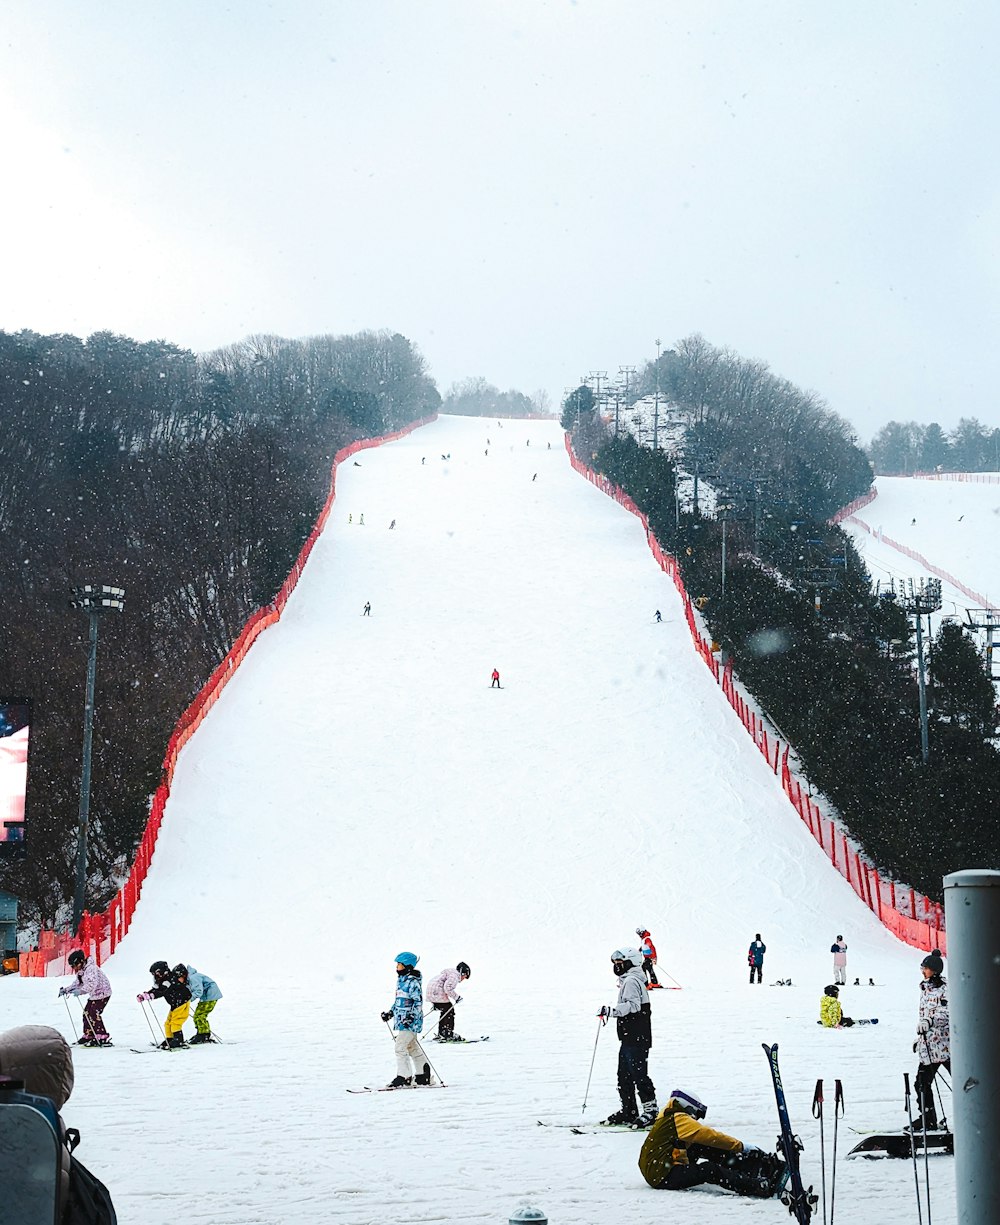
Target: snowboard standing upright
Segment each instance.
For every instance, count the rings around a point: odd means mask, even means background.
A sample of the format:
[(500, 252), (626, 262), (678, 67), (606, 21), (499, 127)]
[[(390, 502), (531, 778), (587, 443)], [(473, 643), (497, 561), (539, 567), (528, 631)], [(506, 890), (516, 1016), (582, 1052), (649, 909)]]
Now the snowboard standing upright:
[(799, 1225), (808, 1225), (812, 1216), (813, 1207), (817, 1200), (810, 1187), (807, 1191), (803, 1186), (799, 1163), (799, 1154), (802, 1148), (801, 1141), (792, 1133), (778, 1062), (778, 1046), (764, 1043), (762, 1047), (769, 1060), (779, 1119), (780, 1131), (778, 1144), (789, 1171), (789, 1183), (781, 1198)]

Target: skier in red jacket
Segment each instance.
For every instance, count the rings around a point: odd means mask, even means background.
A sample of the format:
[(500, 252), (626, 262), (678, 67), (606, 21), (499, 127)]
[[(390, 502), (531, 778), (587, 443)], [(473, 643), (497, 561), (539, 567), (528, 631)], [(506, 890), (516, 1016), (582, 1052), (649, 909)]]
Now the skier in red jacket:
[(497, 669), (495, 667), (492, 673), (491, 687), (500, 687), (500, 675)]
[(643, 968), (648, 978), (647, 989), (660, 988), (654, 969), (657, 956), (655, 946), (652, 941), (648, 930), (640, 927), (636, 929), (636, 934), (641, 938), (640, 950), (643, 956)]

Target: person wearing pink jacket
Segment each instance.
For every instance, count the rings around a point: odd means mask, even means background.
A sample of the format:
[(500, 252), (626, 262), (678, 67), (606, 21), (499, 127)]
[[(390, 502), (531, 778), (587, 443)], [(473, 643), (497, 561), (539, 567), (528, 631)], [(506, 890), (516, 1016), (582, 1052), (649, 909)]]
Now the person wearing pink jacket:
[(427, 998), (439, 1014), (438, 1041), (462, 1041), (462, 1037), (454, 1033), (455, 1007), (462, 997), (456, 993), (460, 983), (471, 977), (471, 970), (467, 963), (460, 961), (454, 969), (449, 968), (442, 971), (430, 981), (427, 987)]
[(68, 964), (75, 973), (77, 979), (73, 984), (60, 988), (59, 996), (87, 994), (89, 998), (83, 1012), (83, 1035), (77, 1043), (82, 1046), (103, 1047), (112, 1045), (110, 1036), (103, 1022), (102, 1014), (111, 997), (111, 986), (107, 977), (97, 964), (94, 957), (86, 957), (82, 950), (75, 950), (68, 956)]

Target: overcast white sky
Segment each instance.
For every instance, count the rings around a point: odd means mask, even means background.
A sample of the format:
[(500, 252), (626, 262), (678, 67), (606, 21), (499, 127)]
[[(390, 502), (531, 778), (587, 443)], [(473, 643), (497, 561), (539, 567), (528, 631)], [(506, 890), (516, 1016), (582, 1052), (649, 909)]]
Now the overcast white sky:
[(640, 362), (695, 330), (822, 394), (867, 439), (890, 418), (954, 423), (965, 414), (999, 425), (1000, 176), (997, 73), (1000, 9), (994, 2), (764, 0), (327, 0), (79, 4), (78, 0), (5, 0), (0, 27), (0, 234), (0, 328), (87, 333), (104, 328), (206, 350), (259, 331), (291, 336), (390, 327), (420, 346), (441, 389), (468, 375), (557, 398), (587, 370)]

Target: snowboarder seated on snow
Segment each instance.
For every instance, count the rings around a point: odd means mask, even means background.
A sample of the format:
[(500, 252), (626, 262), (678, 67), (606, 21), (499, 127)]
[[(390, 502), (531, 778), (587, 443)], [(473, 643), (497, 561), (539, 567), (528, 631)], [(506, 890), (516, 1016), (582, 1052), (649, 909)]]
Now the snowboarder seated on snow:
[(921, 961), (923, 980), (920, 985), (920, 996), (916, 1042), (913, 1048), (921, 1063), (914, 1081), (920, 1117), (912, 1124), (915, 1131), (936, 1131), (939, 1125), (933, 1090), (933, 1083), (939, 1068), (943, 1066), (950, 1073), (950, 1020), (946, 981), (943, 977), (944, 964), (939, 949), (935, 950)]
[(89, 998), (83, 1012), (83, 1035), (79, 1040), (78, 1045), (97, 1047), (111, 1045), (111, 1039), (103, 1022), (102, 1014), (111, 997), (111, 983), (92, 957), (86, 957), (82, 950), (74, 950), (68, 957), (69, 966), (76, 972), (76, 982), (59, 989), (59, 996), (87, 994)]
[(187, 1046), (183, 1034), (183, 1024), (189, 1017), (191, 992), (187, 984), (187, 971), (185, 966), (179, 964), (172, 971), (166, 961), (156, 961), (149, 967), (154, 979), (154, 987), (149, 991), (140, 993), (137, 997), (138, 1002), (145, 1002), (157, 998), (164, 998), (170, 1009), (164, 1025), (165, 1041), (160, 1044), (162, 1049), (173, 1049)]
[[(651, 1026), (651, 1010), (644, 974), (641, 968), (643, 958), (640, 950), (632, 948), (612, 952), (611, 959), (614, 973), (619, 979), (618, 999), (614, 1008), (602, 1007), (598, 1015), (603, 1018), (615, 1017), (620, 1045), (617, 1080), (621, 1109), (604, 1120), (605, 1125), (629, 1125), (642, 1130), (652, 1124), (657, 1114), (656, 1092), (647, 1070), (648, 1058), (652, 1043)], [(636, 1094), (640, 1104), (636, 1107)]]
[(746, 1196), (769, 1198), (777, 1194), (787, 1179), (787, 1166), (781, 1158), (721, 1132), (705, 1127), (702, 1123), (708, 1108), (691, 1094), (674, 1089), (666, 1106), (652, 1126), (642, 1146), (638, 1163), (643, 1176), (649, 1185), (657, 1189), (680, 1190), (693, 1188), (708, 1183)]
[(661, 986), (658, 982), (654, 969), (657, 959), (656, 949), (651, 939), (650, 933), (646, 928), (636, 928), (636, 934), (641, 938), (640, 951), (643, 957), (642, 967), (648, 979), (647, 988), (657, 988)]
[(186, 968), (187, 974), (187, 982), (191, 995), (191, 1002), (196, 1004), (193, 1017), (197, 1033), (191, 1040), (191, 1044), (200, 1044), (214, 1041), (208, 1019), (209, 1015), (214, 1009), (217, 1002), (222, 998), (222, 994), (216, 982), (208, 976), (199, 972), (189, 964)]
[(839, 986), (832, 984), (825, 987), (823, 996), (820, 1001), (820, 1022), (825, 1027), (837, 1028), (854, 1026), (854, 1022), (851, 1018), (843, 1016), (842, 1006), (839, 1001)]
[(421, 972), (416, 969), (419, 957), (411, 952), (401, 952), (395, 959), (398, 978), (395, 998), (392, 1009), (381, 1014), (382, 1021), (392, 1021), (395, 1032), (395, 1047), (397, 1063), (397, 1074), (388, 1087), (399, 1088), (412, 1084), (430, 1086), (431, 1071), (417, 1036), (422, 1031), (423, 1007)]
[(454, 1033), (455, 1007), (462, 997), (456, 993), (460, 982), (470, 979), (471, 971), (467, 963), (460, 961), (454, 969), (448, 968), (442, 971), (429, 982), (427, 989), (427, 998), (439, 1014), (438, 1036), (440, 1041), (462, 1041), (461, 1036)]

